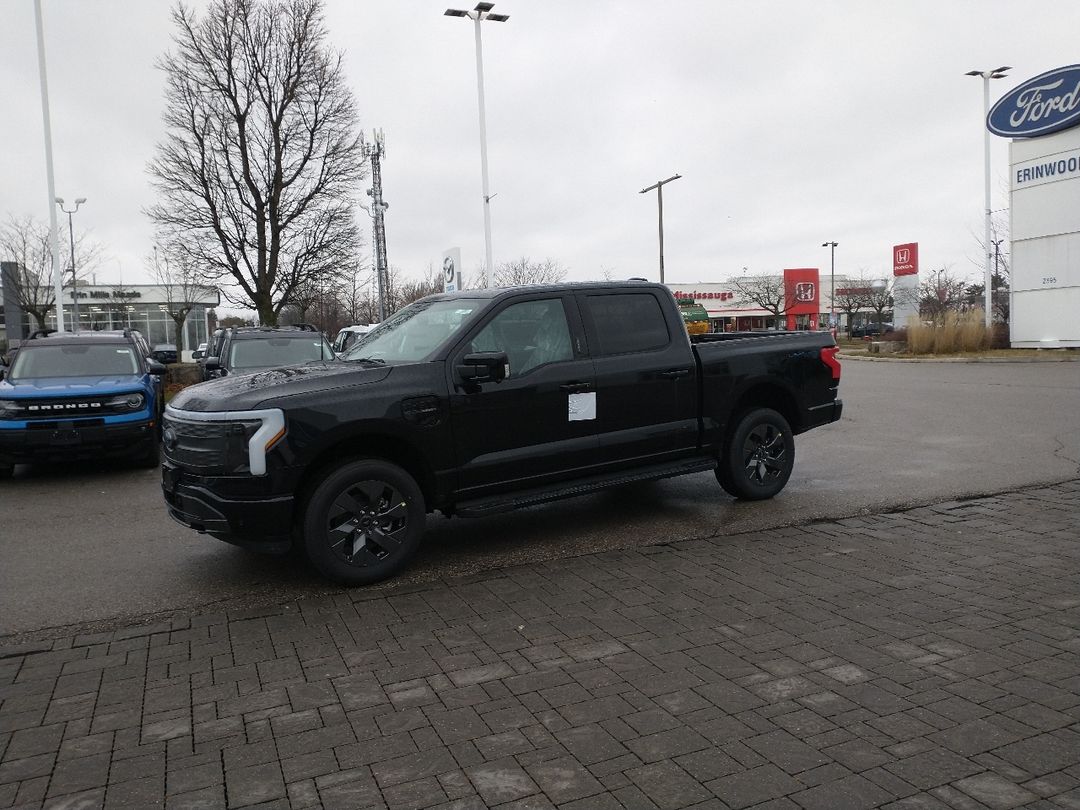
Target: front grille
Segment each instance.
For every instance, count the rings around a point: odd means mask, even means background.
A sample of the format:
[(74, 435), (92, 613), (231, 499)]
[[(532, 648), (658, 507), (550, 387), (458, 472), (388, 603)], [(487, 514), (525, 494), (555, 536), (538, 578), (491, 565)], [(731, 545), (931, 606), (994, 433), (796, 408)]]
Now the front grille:
[(164, 451), (166, 458), (180, 466), (206, 473), (220, 472), (224, 466), (228, 444), (228, 423), (190, 422), (179, 420), (166, 416), (163, 422)]
[[(107, 396), (92, 396), (57, 398), (27, 399), (14, 400), (14, 408), (9, 407), (7, 418), (27, 420), (47, 419), (51, 420), (90, 417), (99, 417), (119, 413), (132, 413), (131, 409), (122, 404), (117, 406), (109, 406), (107, 402), (125, 394), (111, 394)], [(142, 392), (128, 392), (133, 394)]]

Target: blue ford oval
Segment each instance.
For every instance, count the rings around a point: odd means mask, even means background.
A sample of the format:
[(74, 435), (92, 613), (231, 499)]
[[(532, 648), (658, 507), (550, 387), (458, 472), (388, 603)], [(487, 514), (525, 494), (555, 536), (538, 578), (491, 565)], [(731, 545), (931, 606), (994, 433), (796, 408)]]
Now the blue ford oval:
[(987, 117), (987, 126), (990, 131), (1000, 136), (1021, 138), (1042, 136), (1080, 124), (1080, 65), (1071, 65), (1046, 72), (1026, 81), (1001, 98), (992, 108)]

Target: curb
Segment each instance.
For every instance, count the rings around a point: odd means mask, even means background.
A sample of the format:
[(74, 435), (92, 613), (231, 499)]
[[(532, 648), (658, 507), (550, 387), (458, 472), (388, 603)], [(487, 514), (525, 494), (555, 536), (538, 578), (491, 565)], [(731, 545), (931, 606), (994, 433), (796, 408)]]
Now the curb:
[(970, 364), (985, 363), (998, 363), (1011, 364), (1062, 363), (1080, 362), (1080, 355), (1073, 357), (1055, 357), (1039, 358), (1035, 357), (1001, 358), (979, 357), (966, 358), (962, 357), (903, 357), (875, 356), (848, 354), (842, 351), (837, 354), (838, 359), (870, 362), (913, 363), (966, 363)]

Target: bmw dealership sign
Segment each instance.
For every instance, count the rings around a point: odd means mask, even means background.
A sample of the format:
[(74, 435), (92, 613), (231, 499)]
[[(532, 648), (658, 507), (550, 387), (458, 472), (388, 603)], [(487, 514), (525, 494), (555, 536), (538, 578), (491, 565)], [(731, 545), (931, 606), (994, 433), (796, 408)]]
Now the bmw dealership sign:
[(1055, 69), (1039, 75), (1021, 84), (999, 100), (990, 111), (987, 117), (987, 126), (990, 131), (1000, 136), (1014, 138), (1027, 138), (1045, 135), (1072, 127), (1080, 123), (1080, 64)]

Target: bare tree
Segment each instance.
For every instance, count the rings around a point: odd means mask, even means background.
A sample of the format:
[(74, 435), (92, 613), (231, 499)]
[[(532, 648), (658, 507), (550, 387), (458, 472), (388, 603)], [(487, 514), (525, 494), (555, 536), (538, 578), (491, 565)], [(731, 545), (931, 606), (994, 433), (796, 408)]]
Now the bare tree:
[(957, 312), (963, 309), (968, 299), (967, 286), (964, 280), (956, 277), (948, 266), (944, 266), (936, 271), (929, 272), (919, 285), (919, 294), (920, 316), (930, 319), (939, 324), (943, 323), (946, 315), (951, 312)]
[(852, 325), (852, 317), (854, 313), (864, 308), (864, 298), (869, 293), (872, 282), (865, 277), (865, 273), (856, 281), (849, 281), (846, 287), (837, 287), (832, 299), (835, 309), (845, 314), (849, 333)]
[(787, 302), (785, 294), (785, 282), (782, 275), (760, 275), (758, 276), (738, 276), (731, 279), (738, 305), (747, 306), (752, 305), (765, 310), (777, 317), (784, 315), (794, 306), (796, 302)]
[(202, 19), (181, 3), (173, 10), (175, 50), (158, 61), (167, 76), (165, 121), (167, 132), (149, 169), (160, 200), (146, 212), (171, 244), (220, 278), (230, 278), (236, 289), (222, 291), (231, 302), (257, 310), (261, 323), (273, 325), (298, 286), (355, 264), (361, 237), (352, 214), (356, 187), (363, 174), (364, 161), (354, 101), (343, 74), (341, 57), (327, 46), (321, 0), (212, 0)]
[[(49, 226), (30, 216), (19, 218), (12, 216), (0, 228), (0, 259), (16, 264), (12, 276), (16, 287), (15, 296), (20, 308), (31, 315), (37, 323), (37, 328), (44, 329), (48, 313), (55, 308), (55, 290), (53, 272), (53, 260), (49, 234)], [(84, 234), (77, 234), (75, 238), (75, 258), (78, 280), (88, 277), (101, 258), (101, 249)], [(63, 287), (70, 287), (72, 282), (69, 250), (62, 249)]]
[(884, 312), (894, 310), (895, 304), (892, 283), (888, 280), (877, 280), (868, 283), (862, 296), (862, 307), (871, 310), (876, 316), (876, 322), (880, 328), (884, 320)]
[(507, 287), (558, 283), (565, 278), (566, 270), (557, 262), (549, 258), (539, 261), (534, 261), (527, 257), (523, 257), (515, 260), (498, 264), (495, 268), (493, 282), (496, 287)]
[(175, 259), (170, 261), (168, 251), (160, 250), (155, 246), (153, 254), (149, 260), (151, 272), (155, 279), (163, 288), (167, 314), (173, 322), (175, 329), (175, 343), (178, 359), (184, 348), (184, 326), (187, 318), (205, 290), (201, 269), (190, 257), (180, 251), (174, 251)]
[(442, 274), (429, 263), (426, 275), (417, 280), (409, 279), (398, 284), (394, 311), (423, 298), (443, 291)]
[(110, 320), (122, 328), (130, 328), (130, 313), (133, 308), (132, 302), (140, 296), (139, 292), (129, 289), (121, 283), (111, 287), (107, 301), (110, 313)]

